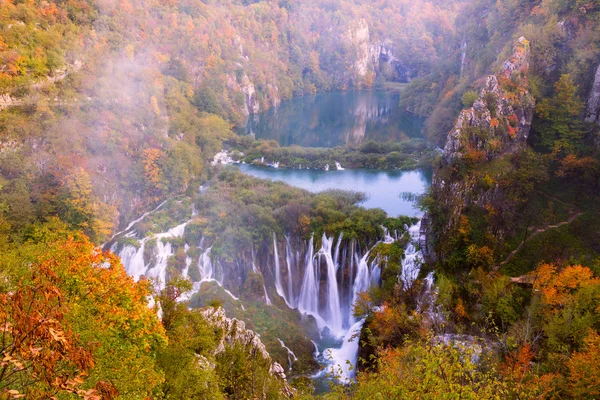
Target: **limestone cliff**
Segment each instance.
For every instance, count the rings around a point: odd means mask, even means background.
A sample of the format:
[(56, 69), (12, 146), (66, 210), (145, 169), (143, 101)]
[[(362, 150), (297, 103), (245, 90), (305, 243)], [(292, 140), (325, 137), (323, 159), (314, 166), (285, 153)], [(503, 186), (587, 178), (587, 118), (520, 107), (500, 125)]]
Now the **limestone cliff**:
[(596, 72), (592, 89), (587, 103), (586, 116), (586, 121), (600, 125), (600, 65), (599, 65)]
[[(503, 196), (499, 182), (501, 173), (491, 167), (500, 160), (525, 148), (535, 108), (535, 100), (528, 90), (529, 86), (527, 77), (529, 66), (529, 42), (522, 36), (515, 47), (512, 57), (503, 63), (499, 73), (487, 77), (478, 98), (471, 107), (462, 111), (448, 136), (438, 169), (434, 173), (432, 188), (432, 195), (437, 205), (437, 211), (426, 216), (422, 227), (428, 240), (422, 244), (429, 262), (436, 259), (437, 244), (446, 240), (446, 236), (455, 230), (464, 211), (473, 206), (482, 208), (497, 204)], [(473, 172), (484, 170), (488, 171), (484, 177)], [(505, 201), (499, 209), (510, 207)]]
[(356, 75), (362, 78), (382, 74), (389, 80), (403, 82), (409, 82), (414, 76), (414, 72), (409, 68), (395, 55), (392, 42), (389, 40), (379, 41), (375, 40), (371, 37), (369, 25), (366, 20), (361, 19), (349, 29), (344, 39), (355, 51), (356, 57), (354, 68)]
[[(236, 319), (227, 317), (223, 308), (207, 308), (201, 312), (205, 319), (211, 324), (220, 330), (222, 333), (221, 339), (215, 351), (214, 355), (221, 353), (228, 347), (238, 344), (245, 346), (248, 351), (259, 355), (265, 360), (271, 362), (271, 358), (260, 338), (258, 334), (253, 331), (246, 328), (244, 322)], [(276, 362), (272, 362), (270, 372), (273, 377), (282, 381), (283, 391), (284, 398), (289, 398), (293, 397), (295, 390), (288, 384), (284, 370), (282, 366)]]

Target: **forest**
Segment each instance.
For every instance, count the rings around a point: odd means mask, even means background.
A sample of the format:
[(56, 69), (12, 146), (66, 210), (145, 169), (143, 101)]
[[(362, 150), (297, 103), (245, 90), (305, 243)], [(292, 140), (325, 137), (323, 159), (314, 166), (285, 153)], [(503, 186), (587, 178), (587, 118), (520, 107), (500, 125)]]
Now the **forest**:
[[(593, 0), (43, 0), (0, 0), (0, 399), (395, 399), (592, 399), (600, 396), (600, 137), (600, 4)], [(400, 108), (425, 120), (422, 138), (323, 148), (287, 146), (237, 133), (249, 117), (307, 94), (356, 90), (381, 90), (401, 86)], [(423, 217), (389, 216), (383, 210), (362, 208), (366, 194), (335, 190), (313, 193), (281, 183), (251, 178), (232, 166), (215, 165), (214, 157), (224, 149), (241, 163), (321, 170), (339, 161), (349, 169), (426, 170), (434, 174), (429, 191), (418, 200)], [(352, 339), (358, 347), (358, 362), (351, 370), (327, 370), (315, 354), (323, 352), (314, 339), (324, 337), (319, 316), (333, 322), (333, 298), (347, 314), (340, 324), (363, 323)], [(308, 267), (316, 268), (316, 309), (310, 309), (304, 290)], [(407, 261), (415, 252), (423, 255), (415, 279), (408, 279)], [(365, 286), (358, 280), (360, 265), (369, 267)], [(333, 297), (331, 275), (340, 282)]]

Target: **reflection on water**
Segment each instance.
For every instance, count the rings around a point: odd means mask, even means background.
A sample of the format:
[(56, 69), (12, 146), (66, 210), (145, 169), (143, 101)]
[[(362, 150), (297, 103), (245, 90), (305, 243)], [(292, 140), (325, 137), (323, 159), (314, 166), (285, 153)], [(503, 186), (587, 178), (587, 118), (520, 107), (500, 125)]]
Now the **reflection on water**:
[[(380, 208), (387, 212), (389, 216), (407, 215), (412, 216), (419, 216), (423, 213), (416, 207), (416, 196), (424, 193), (431, 183), (431, 174), (421, 170), (409, 171), (387, 171), (363, 169), (336, 171), (280, 169), (242, 164), (238, 166), (243, 173), (260, 178), (284, 182), (293, 186), (299, 187), (315, 193), (331, 189), (335, 189), (357, 191), (367, 193), (368, 199), (361, 205), (367, 208)], [(407, 195), (409, 193), (415, 196)]]
[(254, 134), (257, 139), (269, 139), (278, 141), (282, 146), (298, 145), (305, 147), (332, 147), (340, 145), (355, 145), (367, 140), (385, 141), (421, 137), (423, 120), (404, 111), (399, 107), (400, 93), (395, 91), (351, 91), (348, 92), (324, 93), (296, 98), (282, 103), (279, 107), (250, 117), (241, 133)]

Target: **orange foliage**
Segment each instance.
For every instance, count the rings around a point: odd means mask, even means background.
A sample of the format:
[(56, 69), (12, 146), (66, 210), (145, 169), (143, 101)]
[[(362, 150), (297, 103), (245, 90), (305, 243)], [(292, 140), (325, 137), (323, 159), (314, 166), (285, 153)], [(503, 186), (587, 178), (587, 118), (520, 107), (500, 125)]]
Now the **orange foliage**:
[(467, 312), (463, 301), (462, 298), (459, 298), (455, 307), (455, 312), (458, 317), (462, 319), (469, 319), (469, 315)]
[(146, 179), (154, 186), (158, 185), (162, 179), (162, 172), (160, 164), (161, 160), (164, 156), (164, 153), (159, 149), (154, 148), (150, 148), (143, 151), (142, 155)]
[(490, 125), (494, 128), (498, 127), (499, 125), (499, 120), (496, 118), (492, 118), (490, 122)]
[[(126, 272), (115, 255), (101, 252), (86, 238), (82, 235), (62, 239), (32, 249), (24, 256), (30, 263), (21, 280), (10, 292), (0, 294), (0, 335), (2, 360), (0, 364), (0, 398), (7, 398), (2, 395), (11, 394), (8, 398), (19, 398), (18, 388), (26, 393), (27, 398), (52, 398), (60, 393), (71, 393), (88, 400), (112, 399), (118, 396), (117, 388), (113, 384), (99, 380), (87, 383), (86, 379), (94, 373), (100, 359), (96, 359), (96, 351), (101, 354), (111, 353), (109, 346), (117, 346), (135, 357), (141, 357), (131, 349), (146, 354), (158, 343), (167, 339), (154, 311), (147, 307), (147, 299), (151, 292), (149, 282), (136, 283)], [(156, 374), (143, 364), (150, 388), (159, 382)], [(116, 361), (110, 366), (118, 373), (125, 374)], [(84, 383), (95, 384), (94, 389), (80, 389)], [(126, 363), (126, 368), (131, 369), (134, 364)], [(123, 359), (129, 354), (121, 354)]]
[(596, 278), (590, 269), (579, 265), (569, 266), (558, 272), (557, 267), (552, 264), (541, 264), (533, 273), (534, 289), (540, 292), (545, 303), (552, 306), (557, 307), (564, 305), (569, 302), (573, 293), (582, 288), (594, 286), (600, 284), (600, 279)]
[(0, 311), (2, 350), (2, 360), (0, 364), (0, 389), (6, 394), (11, 394), (10, 398), (26, 397), (13, 388), (34, 386), (26, 395), (40, 398), (50, 397), (61, 391), (77, 393), (77, 388), (94, 365), (91, 349), (83, 346), (66, 321), (65, 315), (68, 311), (63, 295), (57, 286), (59, 278), (53, 269), (52, 260), (37, 264), (30, 281), (21, 281), (17, 290), (0, 295)]
[(470, 222), (467, 216), (463, 215), (461, 215), (459, 221), (458, 231), (461, 235), (465, 236), (469, 234), (471, 230)]
[(468, 147), (465, 152), (464, 157), (465, 163), (472, 166), (482, 162), (486, 159), (486, 155), (485, 151), (476, 149), (471, 147)]
[(559, 375), (551, 373), (542, 375), (538, 375), (532, 372), (531, 367), (536, 354), (531, 348), (530, 343), (525, 343), (518, 348), (516, 352), (511, 353), (506, 356), (504, 361), (500, 366), (500, 372), (506, 381), (510, 386), (513, 393), (517, 393), (524, 398), (537, 398), (539, 399), (546, 398), (554, 389)]
[(569, 154), (560, 161), (560, 166), (556, 173), (556, 177), (571, 177), (585, 180), (586, 181), (595, 181), (600, 175), (600, 163), (595, 158), (588, 156), (579, 158), (573, 154)]
[(569, 388), (574, 398), (598, 398), (600, 395), (600, 335), (591, 329), (588, 336), (585, 340), (585, 347), (584, 351), (574, 353), (568, 361), (567, 366), (569, 369)]

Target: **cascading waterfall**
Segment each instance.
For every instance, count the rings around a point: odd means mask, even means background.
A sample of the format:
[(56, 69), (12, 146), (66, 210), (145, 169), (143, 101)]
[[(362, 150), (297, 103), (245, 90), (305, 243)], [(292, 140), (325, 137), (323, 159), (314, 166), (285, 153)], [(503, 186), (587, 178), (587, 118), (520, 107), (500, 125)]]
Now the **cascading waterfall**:
[[(276, 234), (274, 232), (273, 235), (274, 256), (275, 260), (275, 282), (276, 290), (277, 294), (283, 298), (288, 306), (288, 307), (293, 308), (285, 294), (282, 286), (281, 279), (281, 268), (279, 256), (278, 251)], [(290, 286), (291, 288), (291, 282), (289, 282)], [(288, 263), (289, 266), (289, 260)]]
[[(329, 238), (324, 234), (322, 240), (322, 246), (319, 252), (319, 263), (323, 257), (324, 258), (327, 266), (327, 297), (326, 302), (328, 309), (327, 325), (332, 332), (337, 335), (342, 331), (342, 317), (341, 312), (337, 278), (336, 277), (337, 269), (332, 256), (332, 246), (334, 238), (333, 237)], [(339, 247), (336, 250), (336, 260), (339, 253)]]
[(297, 361), (298, 359), (294, 352), (288, 347), (285, 344), (281, 339), (277, 338), (277, 339), (282, 347), (287, 351), (288, 355), (288, 361), (289, 369), (291, 372), (293, 362)]
[(213, 270), (212, 261), (210, 255), (212, 247), (208, 247), (200, 256), (198, 262), (199, 271), (200, 271), (201, 282), (206, 281), (210, 281), (214, 280), (213, 274)]
[[(328, 328), (330, 336), (337, 340), (338, 345), (320, 352), (316, 345), (316, 352), (322, 357), (332, 357), (328, 364), (342, 374), (341, 379), (347, 381), (353, 377), (353, 370), (347, 365), (346, 360), (353, 364), (357, 361), (358, 340), (349, 341), (361, 328), (364, 320), (355, 320), (352, 314), (353, 306), (359, 294), (380, 283), (382, 268), (385, 259), (371, 255), (372, 249), (362, 249), (357, 240), (345, 240), (343, 235), (328, 237), (324, 233), (319, 250), (315, 249), (314, 236), (303, 246), (285, 235), (285, 258), (286, 268), (282, 270), (277, 237), (273, 232), (274, 284), (277, 294), (283, 298), (289, 307), (314, 317), (321, 332)], [(170, 239), (182, 238), (187, 224), (181, 224), (171, 230), (139, 240), (139, 246), (128, 245), (120, 250), (119, 255), (128, 273), (137, 280), (142, 276), (155, 279), (163, 286), (166, 279), (168, 262), (175, 250)], [(202, 237), (197, 247), (201, 250), (197, 263), (199, 280), (195, 282), (193, 292), (187, 298), (199, 291), (204, 282), (214, 282), (222, 287), (225, 292), (244, 307), (238, 297), (224, 286), (224, 282), (230, 282), (228, 267), (224, 268), (219, 259), (211, 256), (212, 247), (206, 247)], [(410, 240), (405, 249), (400, 279), (408, 287), (417, 278), (422, 260), (422, 255), (419, 248), (420, 222), (408, 228)], [(383, 237), (378, 243), (392, 243), (398, 239), (398, 232), (390, 232), (383, 226)], [(254, 249), (252, 249), (252, 272), (262, 275), (264, 266), (256, 264)], [(188, 256), (181, 272), (184, 277), (189, 277), (193, 260)], [(263, 285), (265, 304), (272, 305), (266, 285)], [(150, 240), (156, 240), (153, 252), (146, 251)], [(190, 245), (185, 244), (186, 254)], [(132, 232), (126, 236), (133, 237)], [(238, 266), (244, 268), (243, 262)]]
[(420, 230), (421, 222), (419, 221), (418, 223), (408, 228), (408, 230), (410, 237), (410, 241), (405, 249), (404, 259), (402, 261), (402, 271), (401, 278), (406, 287), (410, 287), (419, 274), (421, 265), (423, 261), (423, 257), (422, 253), (418, 247), (420, 236)]
[(289, 236), (286, 236), (286, 259), (288, 278), (288, 292), (287, 299), (288, 305), (292, 308), (296, 308), (296, 302), (294, 301), (293, 278), (293, 265), (295, 265), (295, 260), (293, 256), (293, 252), (291, 248)]
[(324, 327), (325, 325), (323, 318), (319, 315), (319, 307), (318, 272), (314, 262), (314, 252), (313, 245), (314, 237), (311, 236), (307, 250), (306, 261), (303, 280), (298, 301), (298, 309), (302, 312), (312, 315), (316, 318), (320, 328)]

